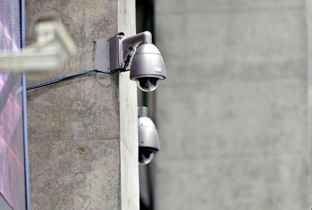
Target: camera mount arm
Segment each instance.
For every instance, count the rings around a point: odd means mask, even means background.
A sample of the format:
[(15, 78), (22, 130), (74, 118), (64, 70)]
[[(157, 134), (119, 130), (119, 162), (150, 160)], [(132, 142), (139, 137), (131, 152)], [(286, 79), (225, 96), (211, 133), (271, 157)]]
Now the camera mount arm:
[(150, 32), (146, 31), (141, 33), (140, 33), (130, 37), (124, 37), (126, 36), (121, 37), (119, 47), (120, 55), (119, 53), (120, 58), (123, 58), (123, 60), (126, 60), (127, 56), (129, 53), (129, 48), (131, 51), (131, 48), (135, 50), (140, 44), (152, 44), (152, 36)]

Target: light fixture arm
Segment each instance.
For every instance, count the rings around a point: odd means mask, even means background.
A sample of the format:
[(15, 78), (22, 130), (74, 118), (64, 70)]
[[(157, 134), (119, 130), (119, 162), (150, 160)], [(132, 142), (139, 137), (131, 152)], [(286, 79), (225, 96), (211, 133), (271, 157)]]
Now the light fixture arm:
[(37, 22), (35, 26), (35, 30), (37, 35), (37, 41), (23, 49), (19, 52), (14, 53), (11, 51), (0, 51), (0, 71), (19, 72), (39, 71), (56, 69), (71, 55), (76, 51), (76, 47), (74, 42), (63, 24), (60, 19), (53, 17), (49, 17), (47, 18), (40, 18)]

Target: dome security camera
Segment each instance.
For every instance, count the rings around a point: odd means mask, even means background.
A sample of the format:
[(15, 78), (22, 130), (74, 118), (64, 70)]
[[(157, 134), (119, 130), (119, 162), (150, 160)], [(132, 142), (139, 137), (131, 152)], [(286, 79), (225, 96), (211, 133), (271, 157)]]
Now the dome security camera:
[(137, 81), (138, 86), (142, 91), (149, 92), (154, 91), (159, 86), (160, 80), (166, 79), (166, 71), (163, 58), (162, 58), (161, 54), (155, 45), (151, 44), (142, 44), (138, 46), (138, 47), (133, 57), (132, 62), (130, 68), (130, 79)]
[(138, 137), (139, 143), (139, 164), (144, 165), (145, 165), (151, 162), (153, 158), (155, 153), (159, 152), (159, 139), (157, 130), (153, 122), (148, 116), (148, 108), (146, 107), (139, 107), (138, 110), (138, 129), (139, 139)]
[(159, 86), (160, 80), (166, 79), (166, 70), (163, 58), (160, 52), (157, 48), (152, 42), (152, 37), (151, 33), (146, 31), (130, 37), (126, 37), (122, 32), (113, 37), (108, 40), (109, 44), (110, 63), (110, 67), (108, 69), (112, 70), (117, 68), (125, 70), (130, 70), (130, 79), (137, 82), (138, 86), (142, 91), (149, 92), (154, 91)]

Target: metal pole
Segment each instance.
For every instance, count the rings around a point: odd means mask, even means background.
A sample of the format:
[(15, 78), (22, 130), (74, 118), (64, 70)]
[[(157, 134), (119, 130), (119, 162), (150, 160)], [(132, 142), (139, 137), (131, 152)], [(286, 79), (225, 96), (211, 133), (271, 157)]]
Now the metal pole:
[[(29, 160), (28, 149), (28, 142), (27, 121), (27, 108), (26, 81), (26, 75), (24, 74), (22, 75), (23, 95), (23, 116), (24, 146), (24, 155), (25, 175), (26, 205), (26, 209), (28, 210), (32, 209), (30, 207), (30, 191), (29, 172), (29, 163), (28, 158)], [(20, 15), (21, 35), (21, 48), (25, 48), (25, 0), (20, 0)]]

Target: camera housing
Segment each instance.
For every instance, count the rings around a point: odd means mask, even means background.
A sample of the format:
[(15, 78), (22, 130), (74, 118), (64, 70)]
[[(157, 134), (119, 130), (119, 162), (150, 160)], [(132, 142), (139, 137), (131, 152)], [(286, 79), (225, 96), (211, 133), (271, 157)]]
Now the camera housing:
[(133, 36), (127, 37), (122, 33), (117, 34), (116, 36), (111, 38), (107, 40), (109, 47), (109, 58), (106, 59), (110, 61), (109, 67), (104, 69), (113, 70), (118, 68), (125, 70), (130, 70), (130, 79), (137, 82), (138, 86), (141, 90), (146, 92), (150, 92), (156, 89), (159, 85), (160, 81), (166, 79), (166, 70), (163, 58), (160, 52), (157, 48), (152, 42), (152, 37), (151, 33), (146, 31)]
[(159, 139), (157, 130), (153, 122), (148, 116), (148, 108), (146, 107), (139, 107), (138, 110), (138, 133), (139, 139), (138, 137), (139, 149), (139, 164), (144, 165), (145, 165), (151, 162), (154, 156), (159, 150), (160, 146), (159, 145)]
[(142, 91), (149, 92), (154, 91), (159, 85), (161, 80), (165, 79), (166, 75), (165, 66), (163, 58), (161, 54), (155, 45), (151, 44), (140, 44), (137, 48), (132, 60), (130, 68), (130, 79), (136, 81), (137, 81), (138, 86)]

